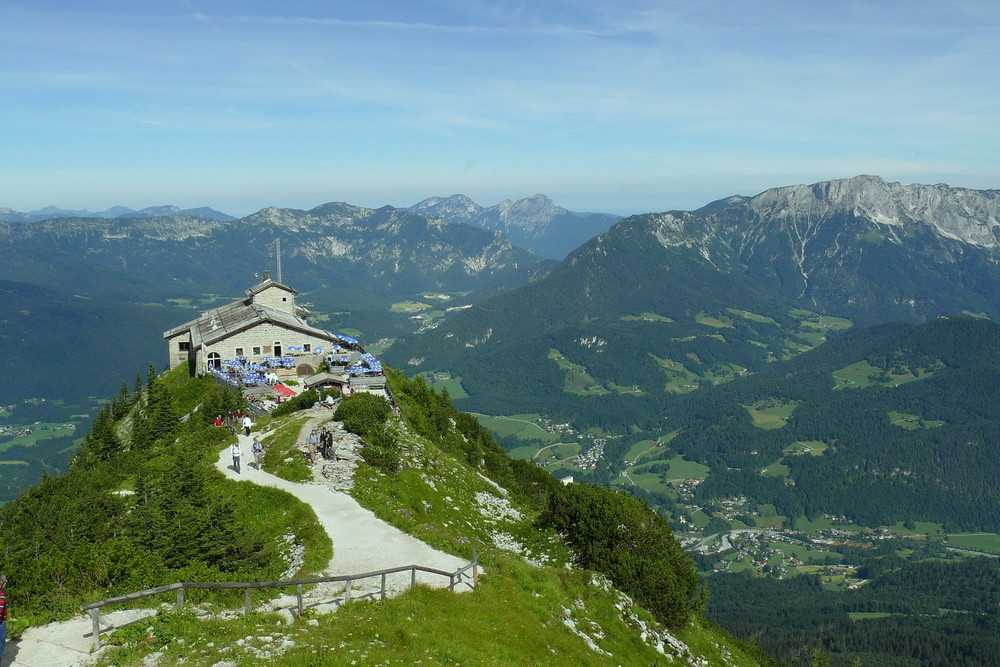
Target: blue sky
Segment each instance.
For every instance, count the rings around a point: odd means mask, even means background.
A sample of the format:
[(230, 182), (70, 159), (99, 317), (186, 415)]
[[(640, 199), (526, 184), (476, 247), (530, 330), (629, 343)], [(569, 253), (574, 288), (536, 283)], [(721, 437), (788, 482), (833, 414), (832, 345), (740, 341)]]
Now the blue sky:
[(405, 207), (431, 195), (466, 194), (485, 206), (542, 192), (569, 210), (627, 213), (693, 208), (729, 194), (754, 194), (769, 187), (870, 173), (892, 180), (1000, 189), (1000, 2), (796, 1), (394, 0), (369, 2), (145, 0), (6, 0), (0, 4), (0, 205), (26, 211), (49, 205), (97, 210), (111, 206), (206, 205), (240, 216), (270, 205), (307, 208), (329, 201)]

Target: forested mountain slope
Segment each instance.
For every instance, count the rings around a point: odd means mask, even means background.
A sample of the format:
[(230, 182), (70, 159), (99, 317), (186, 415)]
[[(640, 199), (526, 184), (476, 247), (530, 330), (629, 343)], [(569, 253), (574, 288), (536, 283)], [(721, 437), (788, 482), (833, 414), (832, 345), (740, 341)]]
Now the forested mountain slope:
[[(711, 474), (697, 490), (701, 499), (746, 495), (761, 503), (771, 503), (785, 516), (845, 515), (861, 525), (876, 526), (916, 520), (943, 523), (946, 530), (1000, 531), (1000, 490), (994, 482), (1000, 473), (1000, 326), (992, 321), (968, 318), (943, 318), (919, 325), (890, 325), (849, 331), (817, 349), (758, 374), (675, 400), (665, 417), (670, 428), (681, 431), (671, 445), (686, 456), (710, 466)], [(752, 417), (756, 410), (783, 406), (789, 411), (779, 428), (761, 428)], [(796, 443), (813, 443), (820, 455), (796, 455)], [(788, 469), (784, 476), (761, 472), (778, 461)]]

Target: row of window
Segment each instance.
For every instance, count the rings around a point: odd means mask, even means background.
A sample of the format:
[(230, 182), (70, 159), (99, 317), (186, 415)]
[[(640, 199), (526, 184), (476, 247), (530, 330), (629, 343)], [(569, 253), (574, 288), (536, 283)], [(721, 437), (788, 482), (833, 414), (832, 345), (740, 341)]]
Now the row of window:
[[(281, 342), (274, 342), (273, 355), (277, 357), (282, 356), (282, 346)], [(180, 341), (178, 345), (179, 351), (184, 352), (190, 351), (190, 341)], [(260, 356), (262, 353), (262, 348), (258, 346), (253, 346), (251, 354), (254, 356)], [(245, 348), (237, 347), (235, 350), (235, 357), (245, 356)], [(311, 344), (305, 343), (302, 347), (303, 352), (311, 352)], [(268, 354), (272, 354), (270, 347), (265, 347), (264, 352)]]

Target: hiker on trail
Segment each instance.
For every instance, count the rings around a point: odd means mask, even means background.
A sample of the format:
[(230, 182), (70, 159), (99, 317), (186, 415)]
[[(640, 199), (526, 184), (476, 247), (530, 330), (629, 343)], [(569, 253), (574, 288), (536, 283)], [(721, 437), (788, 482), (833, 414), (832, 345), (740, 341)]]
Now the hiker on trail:
[(258, 471), (261, 469), (261, 458), (263, 451), (263, 446), (257, 437), (254, 437), (251, 449), (255, 460), (255, 465)]
[(242, 421), (242, 425), (245, 431), (245, 435), (249, 437), (253, 423), (249, 415), (246, 415)]
[(233, 466), (236, 473), (240, 474), (241, 470), (240, 465), (240, 461), (242, 453), (238, 441), (232, 445), (231, 450), (232, 455), (233, 459)]
[(0, 574), (0, 660), (1, 662), (4, 652), (7, 634), (7, 606), (5, 594), (6, 579), (5, 575)]
[(317, 448), (319, 441), (319, 437), (316, 430), (312, 430), (308, 438), (308, 446), (310, 462), (315, 463), (316, 462)]
[(217, 416), (214, 421), (214, 426), (217, 427), (221, 427), (223, 424), (223, 420), (221, 415), (217, 415)]

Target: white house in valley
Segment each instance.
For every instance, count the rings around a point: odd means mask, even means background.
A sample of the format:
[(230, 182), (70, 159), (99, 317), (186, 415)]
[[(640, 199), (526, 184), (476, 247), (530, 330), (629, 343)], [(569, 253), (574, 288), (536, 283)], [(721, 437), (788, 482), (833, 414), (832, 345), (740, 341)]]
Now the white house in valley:
[(343, 338), (308, 324), (305, 319), (309, 312), (295, 304), (296, 290), (275, 281), (265, 272), (263, 281), (246, 290), (247, 298), (204, 312), (197, 318), (163, 333), (168, 345), (169, 368), (191, 363), (196, 374), (222, 368), (224, 361), (241, 359), (250, 364), (262, 364), (267, 359), (292, 356), (298, 375), (310, 375), (315, 372), (326, 353), (343, 342)]

